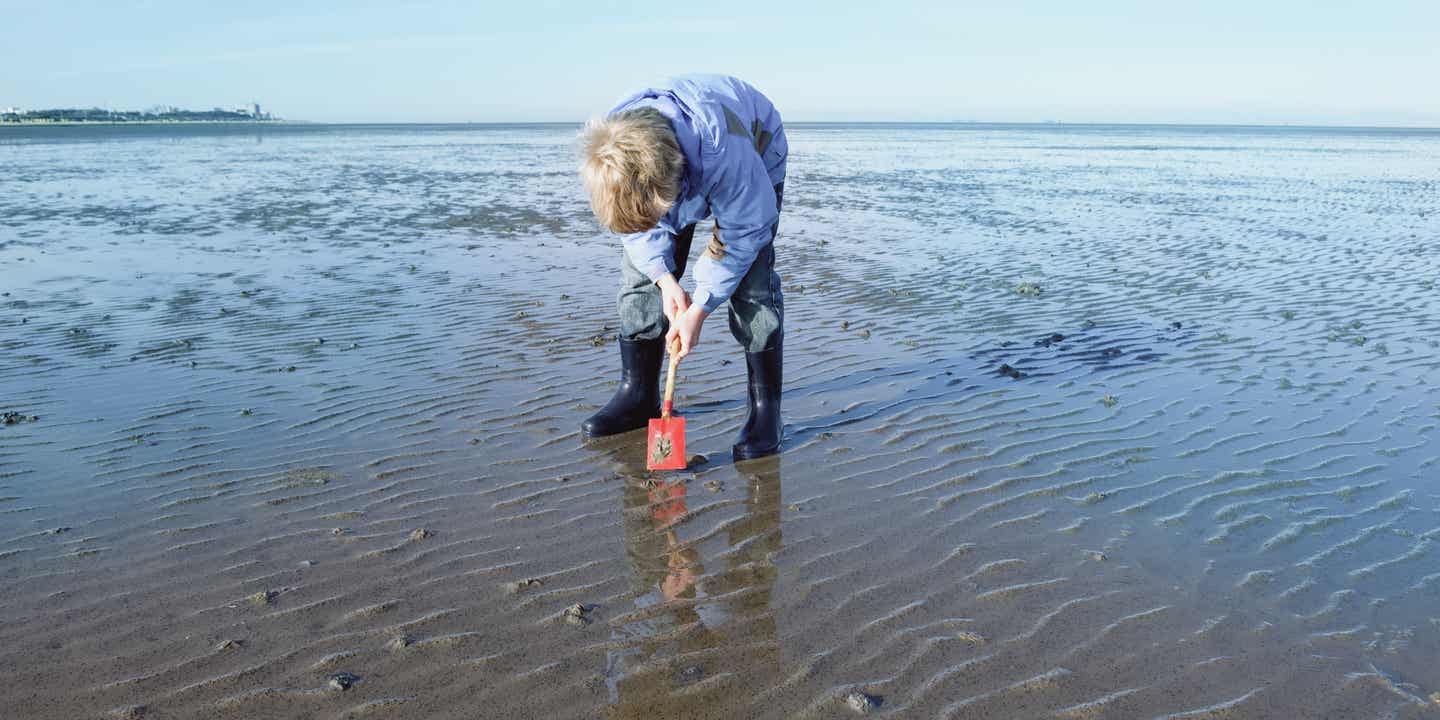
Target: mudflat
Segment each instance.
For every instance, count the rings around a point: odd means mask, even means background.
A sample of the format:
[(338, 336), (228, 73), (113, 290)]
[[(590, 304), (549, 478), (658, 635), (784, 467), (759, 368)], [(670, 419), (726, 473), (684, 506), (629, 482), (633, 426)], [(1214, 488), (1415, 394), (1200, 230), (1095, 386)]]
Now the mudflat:
[(1440, 443), (1440, 131), (1283, 128), (795, 125), (777, 253), (787, 319), (784, 455), (736, 466), (727, 449), (743, 418), (744, 358), (718, 315), (680, 371), (678, 402), (694, 462), (686, 472), (646, 473), (643, 433), (585, 444), (577, 425), (614, 390), (618, 244), (598, 231), (577, 185), (573, 126), (17, 127), (0, 139), (0, 602), (0, 715), (18, 718), (751, 718), (938, 717), (1180, 718), (1431, 717), (1440, 709)]

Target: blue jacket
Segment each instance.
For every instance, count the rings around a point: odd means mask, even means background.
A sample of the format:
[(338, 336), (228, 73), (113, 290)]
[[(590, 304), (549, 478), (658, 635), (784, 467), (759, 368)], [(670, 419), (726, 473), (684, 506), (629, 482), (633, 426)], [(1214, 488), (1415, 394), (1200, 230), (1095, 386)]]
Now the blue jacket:
[(764, 95), (740, 79), (719, 75), (687, 75), (671, 79), (662, 87), (644, 89), (621, 102), (611, 112), (651, 106), (670, 119), (687, 162), (677, 202), (652, 230), (623, 236), (622, 241), (632, 263), (653, 280), (675, 270), (672, 237), (688, 226), (714, 215), (724, 247), (718, 258), (706, 251), (695, 265), (696, 289), (691, 300), (710, 313), (730, 298), (759, 253), (773, 239), (772, 230), (779, 218), (773, 186), (784, 181), (788, 148), (779, 113)]

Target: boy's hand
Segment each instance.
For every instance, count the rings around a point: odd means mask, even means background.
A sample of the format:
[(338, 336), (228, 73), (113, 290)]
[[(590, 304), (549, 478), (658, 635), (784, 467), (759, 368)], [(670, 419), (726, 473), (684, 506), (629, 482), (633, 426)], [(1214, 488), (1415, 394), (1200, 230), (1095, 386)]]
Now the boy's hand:
[(698, 343), (700, 338), (701, 327), (708, 314), (700, 305), (691, 305), (688, 310), (678, 315), (672, 323), (666, 338), (667, 345), (671, 344), (675, 338), (679, 338), (681, 347), (677, 358), (684, 359)]
[(662, 293), (662, 310), (665, 317), (673, 324), (678, 315), (688, 310), (690, 303), (689, 295), (683, 290), (672, 274), (668, 273), (655, 281)]

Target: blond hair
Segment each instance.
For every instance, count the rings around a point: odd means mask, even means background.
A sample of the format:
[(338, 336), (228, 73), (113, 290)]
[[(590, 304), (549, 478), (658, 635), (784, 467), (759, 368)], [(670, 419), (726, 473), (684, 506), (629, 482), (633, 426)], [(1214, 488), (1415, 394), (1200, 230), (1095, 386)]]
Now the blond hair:
[(677, 198), (684, 166), (684, 156), (668, 119), (656, 109), (647, 107), (627, 110), (587, 123), (582, 135), (582, 158), (579, 171), (595, 214), (604, 226), (617, 233), (634, 233), (651, 229), (671, 207)]

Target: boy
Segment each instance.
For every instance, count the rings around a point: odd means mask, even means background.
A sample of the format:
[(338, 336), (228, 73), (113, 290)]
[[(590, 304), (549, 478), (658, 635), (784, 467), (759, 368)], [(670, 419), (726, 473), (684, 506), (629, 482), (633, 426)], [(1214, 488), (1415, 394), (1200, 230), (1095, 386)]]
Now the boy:
[[(610, 230), (623, 234), (620, 301), (621, 385), (609, 403), (581, 425), (587, 437), (605, 436), (641, 428), (659, 414), (658, 378), (664, 348), (677, 339), (681, 359), (695, 349), (704, 320), (728, 299), (730, 331), (745, 350), (749, 383), (749, 415), (732, 450), (737, 461), (778, 453), (781, 437), (780, 407), (783, 327), (783, 302), (779, 277), (774, 270), (773, 240), (777, 230), (788, 148), (779, 113), (763, 94), (738, 78), (714, 75), (689, 75), (637, 93), (585, 128), (580, 173), (597, 217)], [(695, 266), (696, 293), (689, 297), (677, 283), (686, 266), (696, 223), (714, 215), (715, 233)]]

